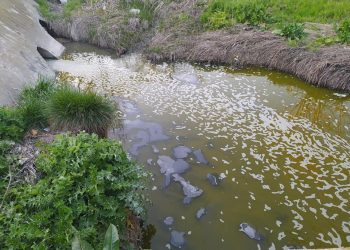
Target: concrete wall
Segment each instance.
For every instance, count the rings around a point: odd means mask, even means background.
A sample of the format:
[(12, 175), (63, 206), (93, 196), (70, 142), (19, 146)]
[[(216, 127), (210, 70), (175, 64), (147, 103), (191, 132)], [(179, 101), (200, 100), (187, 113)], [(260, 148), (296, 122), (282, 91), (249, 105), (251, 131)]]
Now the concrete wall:
[(45, 54), (46, 57), (57, 58), (64, 52), (64, 47), (49, 35), (39, 22), (40, 17), (37, 10), (35, 0), (1, 0), (0, 5), (0, 105), (7, 105), (15, 103), (16, 97), (25, 84), (33, 84), (40, 75), (50, 77), (54, 77), (54, 72), (51, 70), (41, 54)]

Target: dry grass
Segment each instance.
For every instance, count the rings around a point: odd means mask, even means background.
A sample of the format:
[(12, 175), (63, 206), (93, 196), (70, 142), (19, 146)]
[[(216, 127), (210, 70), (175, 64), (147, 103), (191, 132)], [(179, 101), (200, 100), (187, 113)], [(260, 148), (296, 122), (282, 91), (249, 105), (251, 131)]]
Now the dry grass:
[(301, 48), (292, 48), (281, 38), (269, 32), (243, 31), (237, 34), (233, 34), (226, 31), (214, 31), (188, 37), (175, 38), (169, 34), (157, 34), (153, 39), (151, 43), (148, 58), (154, 62), (167, 61), (185, 61), (205, 63), (224, 64), (232, 65), (240, 67), (254, 66), (278, 70), (295, 75), (300, 78), (310, 83), (320, 87), (325, 87), (345, 91), (350, 91), (350, 49), (336, 46), (323, 48), (317, 52), (311, 52)]

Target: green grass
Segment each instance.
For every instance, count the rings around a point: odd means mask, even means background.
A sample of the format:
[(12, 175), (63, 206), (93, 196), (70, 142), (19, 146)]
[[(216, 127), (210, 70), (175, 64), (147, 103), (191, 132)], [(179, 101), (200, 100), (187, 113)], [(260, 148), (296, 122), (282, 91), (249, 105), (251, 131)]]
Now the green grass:
[(43, 17), (47, 19), (48, 20), (52, 20), (54, 17), (54, 15), (51, 11), (47, 0), (36, 0), (37, 4), (38, 2), (38, 7), (39, 11)]
[(225, 12), (227, 15), (227, 19), (232, 19), (240, 23), (247, 23), (255, 25), (263, 23), (300, 23), (307, 22), (330, 23), (339, 23), (349, 17), (350, 9), (350, 1), (346, 0), (212, 0), (203, 14), (201, 19), (204, 24), (208, 23), (211, 16), (217, 15), (218, 12)]
[(70, 17), (74, 11), (80, 8), (81, 8), (81, 7), (84, 2), (84, 0), (69, 0), (64, 6), (63, 13), (65, 17)]
[(89, 133), (95, 133), (103, 137), (106, 136), (107, 130), (112, 124), (115, 118), (115, 108), (111, 102), (103, 97), (91, 92), (80, 91), (69, 87), (63, 87), (53, 94), (47, 104), (47, 110), (50, 123), (55, 129), (63, 129), (73, 131), (78, 131), (83, 130)]

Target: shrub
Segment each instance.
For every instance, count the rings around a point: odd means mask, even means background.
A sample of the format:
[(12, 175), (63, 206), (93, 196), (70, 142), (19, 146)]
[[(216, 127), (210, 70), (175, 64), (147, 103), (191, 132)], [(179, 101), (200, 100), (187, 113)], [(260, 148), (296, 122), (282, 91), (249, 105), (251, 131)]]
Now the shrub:
[(304, 31), (304, 26), (303, 24), (295, 23), (290, 23), (292, 24), (287, 24), (283, 26), (281, 30), (280, 35), (287, 38), (291, 40), (299, 40), (303, 38), (306, 34)]
[(125, 232), (127, 214), (129, 210), (136, 214), (143, 214), (145, 200), (142, 194), (144, 188), (143, 181), (147, 175), (143, 169), (130, 160), (119, 142), (105, 139), (100, 139), (95, 135), (90, 135), (86, 133), (81, 133), (76, 136), (64, 135), (59, 135), (53, 143), (45, 146), (36, 161), (36, 166), (43, 176), (35, 185), (28, 185), (12, 190), (8, 197), (6, 207), (0, 211), (0, 249), (69, 249), (75, 232), (74, 228), (78, 230), (81, 239), (87, 241), (96, 249), (102, 249), (102, 243), (105, 231), (110, 223), (115, 224), (123, 236)]
[(108, 128), (110, 127), (114, 120), (115, 116), (115, 108), (111, 102), (105, 98), (96, 94), (96, 93), (77, 90), (69, 87), (64, 87), (52, 94), (47, 106), (49, 121), (54, 128), (61, 129), (66, 129), (72, 131), (84, 130), (89, 133), (95, 133), (103, 137), (106, 136)]
[(43, 128), (48, 126), (48, 118), (46, 110), (47, 102), (53, 92), (57, 89), (54, 81), (45, 78), (41, 78), (34, 87), (32, 86), (26, 87), (21, 93), (19, 99), (19, 109), (21, 112), (27, 129), (34, 128)]
[(338, 39), (339, 37), (340, 42), (345, 43), (350, 43), (350, 19), (343, 21), (337, 29), (336, 31), (337, 33)]
[(18, 141), (22, 139), (24, 135), (25, 131), (25, 125), (21, 114), (18, 110), (18, 109), (10, 107), (0, 107), (0, 140), (9, 140)]

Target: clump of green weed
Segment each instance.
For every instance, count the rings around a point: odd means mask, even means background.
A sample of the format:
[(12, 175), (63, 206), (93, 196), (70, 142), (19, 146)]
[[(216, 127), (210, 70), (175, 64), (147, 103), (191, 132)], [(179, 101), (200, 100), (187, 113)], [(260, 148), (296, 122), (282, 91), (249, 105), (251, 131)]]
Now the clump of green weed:
[(303, 24), (295, 23), (291, 23), (283, 26), (279, 34), (284, 37), (285, 37), (290, 40), (300, 40), (307, 35), (306, 34), (304, 31), (304, 26)]
[(340, 42), (345, 43), (350, 43), (350, 19), (343, 21), (337, 29), (336, 32), (338, 37), (340, 41)]
[(50, 123), (54, 128), (60, 129), (64, 129), (72, 131), (79, 131), (83, 130), (89, 133), (95, 133), (101, 136), (106, 136), (107, 130), (112, 124), (115, 118), (115, 107), (109, 100), (91, 91), (82, 91), (66, 86), (56, 91), (51, 96), (47, 104), (47, 112)]
[(43, 147), (36, 161), (36, 168), (41, 173), (41, 177), (36, 184), (19, 186), (11, 190), (7, 197), (5, 206), (0, 210), (0, 249), (69, 249), (74, 235), (74, 228), (79, 231), (81, 239), (87, 241), (96, 249), (101, 249), (105, 231), (111, 222), (115, 224), (123, 236), (126, 228), (128, 211), (132, 211), (136, 215), (142, 215), (145, 211), (144, 206), (146, 201), (141, 191), (145, 188), (144, 181), (148, 175), (144, 170), (128, 157), (120, 142), (114, 140), (102, 139), (86, 133), (81, 133), (75, 136), (65, 135), (58, 135), (54, 142)]
[(19, 141), (22, 139), (25, 133), (25, 124), (22, 116), (18, 109), (13, 107), (0, 107), (0, 140), (4, 140)]

